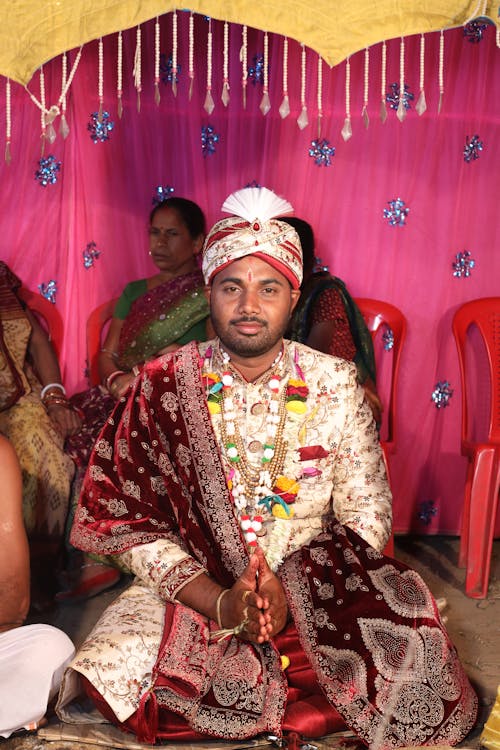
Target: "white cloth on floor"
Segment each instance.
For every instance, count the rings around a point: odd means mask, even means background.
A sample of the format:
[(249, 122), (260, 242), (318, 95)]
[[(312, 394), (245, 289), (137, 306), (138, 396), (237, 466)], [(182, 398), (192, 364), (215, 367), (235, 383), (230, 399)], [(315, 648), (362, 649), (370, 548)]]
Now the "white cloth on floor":
[(46, 624), (33, 624), (9, 630), (0, 634), (0, 737), (9, 737), (15, 730), (33, 728), (44, 716), (49, 702), (57, 692), (65, 669), (75, 653), (73, 644), (65, 632)]

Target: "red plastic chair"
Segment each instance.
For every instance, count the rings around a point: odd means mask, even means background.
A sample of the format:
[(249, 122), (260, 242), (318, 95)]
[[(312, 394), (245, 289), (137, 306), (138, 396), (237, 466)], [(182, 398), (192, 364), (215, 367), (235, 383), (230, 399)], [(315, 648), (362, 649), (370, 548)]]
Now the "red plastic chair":
[[(391, 477), (388, 456), (396, 452), (397, 440), (397, 387), (401, 353), (406, 335), (407, 324), (405, 316), (398, 308), (387, 302), (369, 298), (356, 298), (355, 301), (359, 308), (372, 335), (374, 343), (377, 371), (377, 388), (382, 399), (384, 408), (382, 416), (381, 435), (381, 442), (388, 479), (391, 486)], [(388, 331), (392, 332), (392, 346), (387, 352), (381, 337)], [(394, 556), (394, 540), (392, 534), (385, 551), (387, 555)], [(383, 367), (382, 357), (390, 356), (390, 367)]]
[(20, 297), (35, 315), (47, 332), (56, 354), (59, 359), (62, 350), (63, 334), (64, 329), (62, 317), (55, 305), (40, 294), (23, 287), (21, 287), (18, 292)]
[(87, 347), (87, 353), (89, 369), (89, 378), (91, 387), (100, 383), (98, 363), (98, 356), (102, 346), (106, 325), (112, 317), (117, 300), (116, 298), (102, 304), (92, 311), (88, 318), (86, 327)]
[[(461, 453), (469, 459), (465, 486), (459, 555), (459, 565), (466, 568), (465, 594), (473, 598), (483, 598), (487, 596), (493, 538), (500, 486), (500, 297), (489, 297), (466, 302), (456, 312), (453, 319), (452, 328), (458, 351), (462, 389), (462, 412)], [(472, 343), (467, 334), (471, 326), (475, 327), (484, 345), (490, 386), (471, 389), (472, 367), (479, 359), (472, 354)], [(474, 439), (472, 425), (476, 410), (472, 411), (473, 399), (487, 399), (489, 410), (487, 432), (482, 440)]]

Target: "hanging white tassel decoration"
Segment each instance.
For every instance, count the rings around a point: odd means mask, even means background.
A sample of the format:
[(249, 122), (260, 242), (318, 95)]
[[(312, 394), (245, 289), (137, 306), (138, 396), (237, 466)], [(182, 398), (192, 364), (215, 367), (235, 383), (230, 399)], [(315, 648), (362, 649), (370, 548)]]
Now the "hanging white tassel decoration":
[(290, 114), (290, 110), (288, 90), (288, 38), (284, 36), (283, 41), (283, 98), (279, 109), (279, 113), (282, 119), (284, 119)]
[(420, 70), (419, 83), (419, 97), (416, 106), (416, 111), (420, 117), (427, 109), (424, 86), (425, 70), (425, 38), (424, 34), (421, 34), (420, 43), (420, 62), (419, 66)]
[(268, 45), (268, 33), (264, 32), (264, 49), (263, 72), (263, 94), (260, 105), (260, 109), (264, 117), (269, 112), (271, 105), (269, 95), (269, 83), (268, 76), (269, 72)]
[(178, 61), (178, 38), (177, 13), (174, 9), (172, 16), (172, 91), (175, 98), (177, 94)]
[(38, 107), (41, 113), (41, 120), (42, 156), (44, 151), (44, 141), (50, 137), (50, 142), (53, 143), (56, 137), (56, 132), (53, 123), (56, 117), (61, 114), (61, 106), (66, 97), (81, 58), (83, 44), (79, 49), (74, 62), (69, 76), (64, 83), (64, 74), (63, 72), (62, 89), (57, 103), (47, 108), (45, 94), (45, 79), (42, 65), (40, 69), (40, 101), (33, 95), (26, 85), (23, 87), (34, 104)]
[(46, 110), (45, 93), (45, 81), (44, 77), (43, 64), (40, 67), (39, 81), (40, 87), (40, 100), (41, 108), (40, 106), (41, 114), (41, 152), (42, 158), (44, 154), (46, 135), (46, 131), (45, 114)]
[(123, 92), (122, 84), (123, 66), (123, 43), (122, 34), (121, 30), (118, 34), (117, 43), (117, 113), (119, 118), (121, 119), (123, 112), (123, 104), (122, 100)]
[(208, 21), (207, 50), (207, 74), (206, 95), (204, 105), (205, 111), (210, 115), (213, 111), (215, 106), (211, 91), (212, 85), (212, 37), (211, 18)]
[(387, 53), (387, 49), (385, 39), (382, 43), (381, 54), (381, 93), (380, 116), (382, 123), (385, 123), (387, 117), (386, 94), (386, 75)]
[(61, 118), (59, 128), (59, 132), (63, 139), (66, 139), (69, 134), (69, 126), (66, 117), (66, 111), (67, 101), (66, 97), (67, 69), (67, 53), (65, 52), (62, 56), (62, 66), (61, 81), (62, 89), (61, 106)]
[(98, 115), (98, 122), (102, 124), (103, 110), (103, 40), (100, 36), (98, 46), (98, 98), (99, 102)]
[(11, 83), (9, 78), (6, 78), (6, 136), (5, 157), (5, 161), (9, 166), (11, 162)]
[(399, 98), (398, 106), (396, 114), (401, 123), (406, 119), (405, 93), (405, 46), (404, 37), (401, 37), (400, 48), (400, 75)]
[(223, 54), (223, 83), (221, 99), (226, 108), (230, 100), (229, 92), (229, 24), (224, 22)]
[(368, 104), (369, 88), (369, 47), (365, 48), (364, 67), (364, 87), (363, 98), (362, 119), (366, 130), (369, 126)]
[(242, 66), (242, 94), (243, 108), (246, 109), (246, 96), (248, 80), (248, 50), (247, 31), (247, 27), (245, 24), (242, 28), (242, 45), (240, 51), (240, 59)]
[(439, 114), (441, 110), (443, 100), (444, 92), (444, 32), (442, 29), (440, 33), (439, 58), (439, 91), (438, 114)]
[(189, 87), (189, 100), (191, 101), (193, 91), (194, 75), (194, 15), (191, 10), (189, 20), (188, 43), (188, 65)]
[(343, 127), (341, 131), (342, 138), (346, 141), (352, 137), (351, 112), (350, 109), (350, 57), (346, 57), (346, 64), (345, 87), (345, 118)]
[(322, 105), (322, 84), (323, 86), (322, 73), (323, 62), (321, 57), (318, 53), (317, 87), (317, 97), (318, 119), (318, 133), (317, 137), (319, 141), (321, 137), (322, 125), (323, 112)]
[(136, 31), (136, 46), (134, 58), (134, 64), (133, 71), (134, 83), (137, 93), (137, 111), (140, 112), (141, 104), (142, 77), (141, 64), (141, 29), (139, 24)]
[(161, 100), (161, 96), (159, 87), (160, 79), (160, 28), (159, 17), (156, 15), (155, 26), (154, 49), (154, 100), (157, 106), (159, 106)]
[(301, 112), (297, 120), (297, 124), (301, 130), (308, 126), (308, 119), (306, 99), (306, 49), (303, 43), (301, 45), (302, 49), (301, 58)]

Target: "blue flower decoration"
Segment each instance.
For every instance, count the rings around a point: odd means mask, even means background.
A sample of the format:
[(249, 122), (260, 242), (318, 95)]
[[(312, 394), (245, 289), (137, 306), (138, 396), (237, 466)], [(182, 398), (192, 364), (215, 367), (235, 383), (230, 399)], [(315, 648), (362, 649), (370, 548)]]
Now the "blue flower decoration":
[(171, 83), (175, 80), (175, 83), (178, 83), (179, 79), (179, 75), (181, 71), (181, 66), (178, 62), (175, 77), (174, 76), (172, 54), (167, 58), (166, 53), (160, 53), (160, 62), (159, 66), (160, 72), (160, 78), (164, 84)]
[(41, 158), (38, 163), (39, 165), (39, 169), (35, 171), (34, 177), (39, 183), (41, 185), (45, 187), (49, 184), (55, 184), (57, 181), (57, 174), (60, 170), (61, 166), (61, 162), (56, 160), (56, 158), (52, 155), (50, 155), (45, 158)]
[(101, 253), (97, 248), (95, 241), (90, 241), (83, 252), (83, 260), (84, 268), (87, 269), (91, 268), (94, 264), (94, 261), (97, 260)]
[(114, 122), (110, 120), (110, 116), (107, 111), (103, 111), (102, 114), (101, 121), (99, 121), (99, 115), (96, 111), (90, 115), (90, 120), (87, 124), (87, 129), (90, 133), (90, 137), (94, 143), (109, 141), (110, 133), (114, 127)]
[(56, 300), (57, 286), (57, 282), (52, 279), (47, 284), (43, 283), (39, 284), (38, 288), (42, 296), (55, 305)]
[(431, 397), (434, 402), (437, 409), (444, 408), (448, 406), (451, 398), (453, 394), (453, 389), (451, 389), (449, 381), (439, 381), (436, 385)]
[(253, 58), (253, 66), (248, 67), (248, 79), (255, 85), (258, 83), (263, 84), (264, 80), (264, 59), (263, 55), (255, 55)]
[(331, 165), (331, 159), (335, 154), (335, 147), (331, 146), (328, 140), (324, 139), (320, 140), (318, 139), (312, 141), (309, 150), (309, 156), (314, 159), (315, 164), (318, 166), (323, 166), (327, 167)]
[(483, 38), (484, 32), (489, 24), (490, 23), (479, 21), (481, 20), (477, 19), (466, 24), (463, 28), (463, 35), (466, 40), (471, 43), (479, 43)]
[(475, 260), (471, 256), (470, 252), (466, 250), (467, 251), (460, 252), (455, 255), (455, 260), (452, 264), (453, 272), (453, 276), (458, 277), (467, 277), (471, 276), (471, 272), (475, 265)]
[(435, 500), (427, 500), (420, 503), (418, 514), (418, 519), (424, 523), (425, 525), (429, 525), (432, 519), (437, 513), (437, 509), (435, 506)]
[(205, 157), (216, 152), (216, 145), (219, 140), (219, 135), (215, 133), (215, 129), (209, 125), (207, 126), (202, 126), (201, 130), (201, 134), (202, 152)]
[[(389, 104), (390, 108), (397, 110), (399, 106), (400, 96), (400, 87), (399, 83), (392, 83), (390, 86), (391, 92), (386, 94), (386, 100)], [(414, 94), (410, 92), (407, 84), (404, 84), (403, 101), (404, 106), (406, 110), (409, 110), (411, 107), (410, 101), (414, 100)]]
[(469, 136), (466, 136), (466, 144), (463, 151), (464, 161), (468, 163), (479, 158), (480, 154), (479, 152), (483, 150), (483, 142), (480, 140), (478, 135), (474, 135), (473, 137), (469, 139)]
[(246, 188), (253, 187), (258, 188), (262, 186), (255, 180), (252, 180), (252, 181), (246, 184), (245, 187)]
[(410, 208), (404, 208), (405, 202), (398, 197), (397, 199), (387, 202), (391, 209), (384, 209), (383, 216), (388, 219), (388, 223), (392, 226), (404, 226), (406, 223), (406, 218), (409, 212)]
[(386, 324), (386, 328), (382, 336), (383, 345), (385, 351), (389, 351), (393, 348), (394, 344), (394, 335), (392, 329)]
[(174, 191), (174, 187), (168, 185), (166, 186), (157, 186), (155, 193), (152, 200), (153, 205), (158, 205), (168, 198)]

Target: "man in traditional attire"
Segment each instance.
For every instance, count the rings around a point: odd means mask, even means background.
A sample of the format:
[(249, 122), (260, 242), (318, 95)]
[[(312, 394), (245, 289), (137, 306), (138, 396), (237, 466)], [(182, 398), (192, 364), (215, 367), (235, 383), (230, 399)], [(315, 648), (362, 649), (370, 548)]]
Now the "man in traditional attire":
[(475, 722), (477, 700), (441, 622), (435, 600), (417, 573), (382, 554), (391, 530), (391, 498), (372, 414), (356, 381), (354, 364), (282, 339), (301, 287), (302, 265), (300, 242), (292, 226), (272, 218), (293, 209), (266, 188), (247, 188), (229, 197), (222, 210), (233, 215), (215, 224), (203, 249), (203, 267), (217, 339), (201, 344), (192, 343), (147, 365), (116, 409), (97, 442), (75, 519), (72, 542), (90, 553), (112, 554), (136, 576), (135, 583), (108, 607), (72, 663), (60, 701), (59, 715), (75, 690), (75, 675), (106, 718), (149, 742), (165, 738), (182, 741), (213, 737), (238, 740), (263, 734), (285, 736), (290, 748), (299, 737), (320, 737), (347, 726), (374, 749), (423, 744), (455, 744), (465, 737)]

